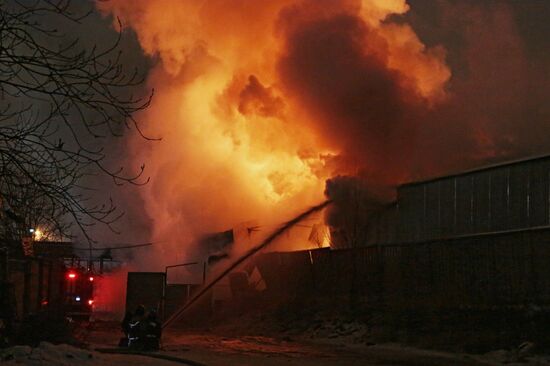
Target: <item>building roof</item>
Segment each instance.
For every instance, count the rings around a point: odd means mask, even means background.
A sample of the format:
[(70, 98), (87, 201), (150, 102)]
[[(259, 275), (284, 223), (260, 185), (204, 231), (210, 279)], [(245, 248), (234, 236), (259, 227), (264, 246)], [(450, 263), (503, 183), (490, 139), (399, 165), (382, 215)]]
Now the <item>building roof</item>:
[(459, 172), (446, 174), (447, 175), (441, 175), (430, 178), (420, 180), (402, 184), (397, 188), (403, 187), (424, 184), (450, 178), (454, 178), (470, 174), (477, 173), (490, 170), (522, 164), (528, 162), (532, 162), (542, 160), (550, 160), (550, 154), (546, 154), (544, 155), (534, 156), (532, 157), (519, 159), (498, 163), (483, 166)]
[(74, 256), (72, 242), (63, 242), (41, 241), (34, 241), (33, 244), (34, 256), (38, 257), (57, 258), (70, 258)]

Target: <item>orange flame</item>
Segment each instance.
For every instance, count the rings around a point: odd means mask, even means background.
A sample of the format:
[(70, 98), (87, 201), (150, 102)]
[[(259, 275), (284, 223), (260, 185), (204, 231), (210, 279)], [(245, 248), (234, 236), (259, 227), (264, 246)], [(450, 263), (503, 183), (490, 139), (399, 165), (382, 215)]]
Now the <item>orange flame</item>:
[(365, 53), (373, 56), (391, 72), (399, 75), (400, 87), (428, 103), (434, 103), (445, 97), (444, 87), (451, 74), (444, 62), (445, 53), (442, 48), (427, 49), (408, 25), (383, 22), (389, 15), (406, 13), (408, 6), (404, 0), (305, 1), (289, 0), (265, 1), (179, 0), (113, 0), (96, 4), (104, 14), (112, 14), (134, 29), (144, 52), (159, 60), (148, 80), (157, 91), (153, 104), (142, 118), (146, 121), (145, 133), (154, 136), (162, 136), (163, 141), (145, 152), (142, 141), (132, 144), (136, 160), (147, 162), (152, 181), (143, 192), (145, 208), (154, 221), (153, 240), (170, 241), (173, 247), (180, 248), (181, 242), (190, 242), (201, 232), (225, 229), (243, 221), (255, 219), (264, 224), (274, 222), (323, 199), (324, 181), (335, 173), (353, 173), (361, 167), (348, 164), (337, 166), (338, 156), (347, 149), (347, 142), (330, 135), (317, 126), (319, 113), (291, 93), (280, 77), (279, 59), (286, 51), (288, 38), (282, 24), (294, 16), (298, 7), (306, 8), (303, 22), (310, 22), (341, 14), (352, 16), (370, 30), (369, 39), (361, 40)]

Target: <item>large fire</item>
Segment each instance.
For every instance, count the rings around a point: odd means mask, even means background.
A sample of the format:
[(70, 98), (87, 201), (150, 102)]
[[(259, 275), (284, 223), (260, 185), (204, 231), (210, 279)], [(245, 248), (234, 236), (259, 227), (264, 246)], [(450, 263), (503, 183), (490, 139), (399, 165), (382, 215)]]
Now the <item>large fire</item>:
[[(146, 210), (154, 221), (153, 239), (168, 242), (167, 251), (193, 241), (200, 233), (225, 229), (252, 218), (268, 226), (322, 199), (326, 179), (339, 174), (354, 174), (363, 170), (369, 176), (377, 175), (379, 184), (395, 183), (406, 175), (401, 157), (394, 153), (396, 145), (405, 146), (402, 155), (406, 155), (407, 141), (412, 138), (420, 110), (446, 99), (445, 86), (450, 77), (442, 47), (426, 48), (409, 25), (388, 20), (388, 16), (403, 14), (409, 10), (405, 0), (283, 0), (261, 1), (237, 0), (112, 0), (96, 4), (103, 12), (120, 18), (124, 25), (134, 30), (145, 53), (158, 61), (148, 80), (156, 92), (152, 107), (142, 117), (144, 134), (163, 139), (145, 152), (141, 141), (132, 144), (136, 161), (146, 161), (152, 182), (142, 190)], [(327, 245), (326, 232), (320, 240)], [(294, 242), (296, 248), (307, 244)]]

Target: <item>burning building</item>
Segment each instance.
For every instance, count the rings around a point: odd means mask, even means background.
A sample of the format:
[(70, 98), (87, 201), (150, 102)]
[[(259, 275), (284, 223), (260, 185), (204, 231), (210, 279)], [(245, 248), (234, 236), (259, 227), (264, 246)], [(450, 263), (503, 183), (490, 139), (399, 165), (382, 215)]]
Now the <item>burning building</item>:
[[(140, 191), (146, 211), (152, 220), (151, 241), (165, 241), (156, 261), (147, 260), (144, 265), (180, 255), (183, 245), (190, 260), (201, 250), (196, 245), (205, 233), (217, 232), (252, 218), (262, 225), (272, 227), (303, 209), (322, 201), (326, 180), (337, 175), (352, 175), (361, 170), (378, 187), (406, 179), (411, 134), (416, 128), (422, 114), (445, 100), (447, 83), (451, 75), (442, 46), (425, 46), (408, 24), (391, 21), (392, 16), (403, 16), (409, 8), (405, 1), (301, 1), (281, 0), (264, 3), (209, 1), (118, 1), (96, 2), (103, 14), (114, 16), (135, 33), (143, 52), (154, 61), (148, 82), (155, 90), (155, 97), (149, 109), (140, 115), (142, 132), (149, 137), (162, 137), (162, 143), (145, 150), (141, 138), (128, 142), (132, 162), (146, 162), (153, 180)], [(294, 249), (302, 249), (308, 246), (295, 245)]]
[[(151, 241), (164, 243), (138, 267), (148, 271), (153, 263), (193, 260), (202, 254), (201, 239), (207, 233), (221, 233), (221, 256), (235, 233), (221, 231), (252, 218), (270, 229), (300, 210), (324, 200), (323, 191), (334, 203), (324, 216), (330, 234), (320, 225), (307, 233), (305, 242), (330, 243), (333, 249), (386, 247), (451, 240), (537, 226), (534, 202), (538, 182), (529, 187), (530, 193), (523, 193), (514, 164), (403, 185), (418, 178), (498, 160), (505, 156), (528, 156), (524, 145), (534, 137), (516, 127), (517, 116), (527, 109), (535, 111), (532, 124), (541, 128), (546, 106), (544, 92), (525, 88), (538, 69), (529, 65), (510, 7), (439, 4), (435, 16), (461, 28), (459, 41), (446, 44), (413, 24), (418, 14), (406, 15), (412, 6), (403, 0), (382, 1), (372, 0), (279, 0), (266, 3), (242, 1), (114, 1), (96, 3), (103, 14), (117, 18), (134, 33), (144, 54), (153, 60), (147, 83), (157, 91), (151, 107), (140, 116), (144, 135), (164, 139), (152, 149), (144, 148), (141, 140), (129, 140), (130, 162), (148, 163), (153, 180), (140, 191), (144, 209), (151, 220)], [(345, 251), (310, 250), (316, 254), (342, 256)], [(316, 263), (317, 255), (302, 253), (305, 263)], [(312, 249), (296, 241), (286, 250)], [(517, 96), (529, 94), (529, 102)], [(538, 140), (539, 152), (546, 146)]]
[(255, 260), (267, 285), (267, 293), (275, 299), (286, 299), (290, 296), (305, 296), (316, 299), (318, 306), (367, 306), (397, 309), (456, 309), (520, 308), (529, 304), (547, 306), (550, 302), (549, 270), (547, 263), (550, 258), (550, 156), (541, 156), (477, 169), (402, 185), (398, 187), (396, 201), (378, 209), (371, 217), (362, 234), (355, 237), (365, 240), (350, 242), (343, 240), (335, 244), (340, 250), (319, 249), (306, 251), (267, 253)]

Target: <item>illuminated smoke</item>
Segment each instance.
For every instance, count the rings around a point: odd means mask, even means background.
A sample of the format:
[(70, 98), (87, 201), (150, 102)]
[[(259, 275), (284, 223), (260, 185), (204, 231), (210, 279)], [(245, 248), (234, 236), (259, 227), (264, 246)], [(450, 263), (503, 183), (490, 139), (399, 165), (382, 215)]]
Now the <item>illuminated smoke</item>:
[(225, 1), (115, 0), (96, 4), (105, 13), (119, 17), (124, 25), (134, 30), (145, 53), (158, 60), (149, 77), (149, 85), (157, 90), (153, 104), (140, 118), (145, 121), (144, 132), (151, 137), (161, 136), (163, 140), (149, 149), (137, 140), (130, 143), (134, 160), (146, 163), (153, 181), (142, 190), (144, 212), (153, 219), (152, 241), (164, 241), (159, 257), (174, 262), (195, 256), (201, 250), (189, 245), (204, 233), (225, 230), (247, 220), (254, 220), (268, 226), (322, 200), (326, 180), (336, 175), (356, 175), (359, 171), (373, 186), (383, 186), (407, 179), (410, 174), (410, 152), (417, 129), (425, 113), (447, 99), (446, 85), (451, 75), (445, 63), (445, 53), (442, 47), (426, 48), (408, 24), (392, 22), (388, 17), (405, 13), (409, 8), (404, 0), (342, 1), (325, 0)]
[[(434, 16), (438, 20), (437, 35), (448, 42), (449, 59), (453, 66), (453, 77), (449, 84), (449, 97), (447, 101), (429, 112), (417, 135), (417, 140), (422, 142), (422, 149), (417, 149), (414, 162), (425, 177), (434, 171), (440, 174), (478, 166), (494, 162), (550, 153), (549, 146), (548, 122), (550, 118), (550, 105), (548, 101), (550, 89), (550, 59), (544, 48), (538, 47), (535, 35), (549, 34), (543, 30), (538, 32), (534, 21), (538, 16), (542, 19), (549, 9), (548, 4), (509, 1), (495, 2), (455, 1), (441, 1), (433, 8)], [(434, 32), (430, 25), (423, 30), (426, 34)], [(528, 18), (520, 22), (521, 13), (528, 13)]]

